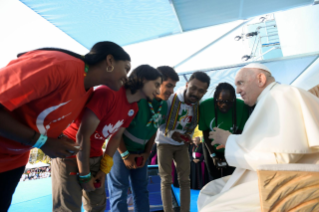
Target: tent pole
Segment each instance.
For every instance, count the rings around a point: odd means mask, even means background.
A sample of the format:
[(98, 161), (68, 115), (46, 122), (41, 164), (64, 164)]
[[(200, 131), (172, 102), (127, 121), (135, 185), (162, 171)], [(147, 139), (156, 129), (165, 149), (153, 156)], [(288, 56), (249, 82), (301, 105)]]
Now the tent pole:
[(188, 57), (180, 62), (173, 67), (176, 68), (180, 66), (191, 59), (199, 54), (216, 43), (234, 31), (246, 24), (251, 20), (253, 19), (249, 19), (245, 21), (235, 27), (221, 36), (210, 43), (204, 47)]
[[(258, 61), (258, 63), (263, 63), (261, 64), (267, 63), (281, 61), (290, 60), (307, 57), (314, 56), (318, 57), (319, 59), (319, 50), (318, 52), (314, 52), (305, 54), (290, 56), (278, 58), (263, 60)], [(199, 71), (206, 72), (217, 71), (225, 69), (236, 68), (240, 68), (252, 62), (243, 62), (245, 63), (241, 63), (224, 66), (216, 67), (212, 68), (202, 69)], [(192, 74), (192, 73), (197, 70), (191, 70), (193, 71), (179, 72), (178, 75), (184, 75)]]

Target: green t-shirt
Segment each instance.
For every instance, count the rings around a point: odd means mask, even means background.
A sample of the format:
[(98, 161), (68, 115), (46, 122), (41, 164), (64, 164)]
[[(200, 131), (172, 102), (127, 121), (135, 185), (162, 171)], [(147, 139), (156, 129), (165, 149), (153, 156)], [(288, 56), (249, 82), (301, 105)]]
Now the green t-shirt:
[[(217, 120), (218, 122), (216, 126), (214, 100), (215, 99), (211, 98), (204, 101), (200, 104), (200, 111), (199, 130), (204, 131), (208, 130), (211, 131), (214, 127), (218, 126), (220, 128), (224, 130), (228, 130), (229, 132), (233, 133), (233, 108), (232, 108), (226, 113), (222, 113), (218, 108), (217, 111)], [(245, 105), (243, 101), (239, 99), (236, 99), (236, 126), (238, 130), (236, 131), (242, 131), (247, 120), (248, 120), (249, 116), (249, 106)]]
[[(130, 125), (125, 131), (123, 136), (124, 142), (128, 151), (145, 151), (145, 146), (148, 141), (156, 132), (160, 125), (165, 124), (165, 117), (167, 113), (167, 105), (166, 101), (163, 101), (162, 106), (161, 112), (156, 121), (156, 125), (153, 123), (148, 126), (147, 125), (153, 115), (149, 107), (148, 103), (146, 99), (143, 99), (138, 102), (138, 106), (139, 110), (137, 114), (133, 120)], [(154, 98), (152, 102), (155, 114), (156, 114), (158, 110), (161, 103)]]

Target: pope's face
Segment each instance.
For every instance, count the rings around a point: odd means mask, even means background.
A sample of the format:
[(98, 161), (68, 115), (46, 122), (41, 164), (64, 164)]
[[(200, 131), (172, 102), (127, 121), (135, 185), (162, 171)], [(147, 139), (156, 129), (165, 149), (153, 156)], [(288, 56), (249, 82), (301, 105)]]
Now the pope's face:
[(248, 68), (244, 68), (246, 69), (241, 69), (237, 74), (235, 78), (236, 92), (241, 95), (241, 96), (246, 105), (252, 106), (256, 104), (257, 99), (261, 92), (261, 90), (259, 86), (258, 85), (257, 77), (254, 71)]

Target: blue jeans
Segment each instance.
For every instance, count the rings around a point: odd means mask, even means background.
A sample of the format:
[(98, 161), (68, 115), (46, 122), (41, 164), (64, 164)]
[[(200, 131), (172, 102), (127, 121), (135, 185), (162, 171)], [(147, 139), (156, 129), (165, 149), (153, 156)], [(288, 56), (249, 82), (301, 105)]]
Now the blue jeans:
[(128, 212), (127, 198), (127, 194), (129, 186), (129, 177), (131, 182), (133, 195), (134, 209), (135, 212), (146, 212), (150, 211), (149, 200), (149, 193), (147, 189), (148, 184), (147, 161), (144, 166), (144, 167), (136, 169), (127, 169), (118, 151), (117, 150), (113, 157), (114, 164), (110, 172), (107, 177), (109, 192), (110, 207), (112, 212)]

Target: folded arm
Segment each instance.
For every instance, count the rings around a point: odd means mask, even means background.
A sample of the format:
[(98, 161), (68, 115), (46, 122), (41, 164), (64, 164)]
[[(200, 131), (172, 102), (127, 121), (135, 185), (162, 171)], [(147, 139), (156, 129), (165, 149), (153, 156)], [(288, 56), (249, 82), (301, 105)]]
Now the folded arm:
[(253, 151), (249, 151), (241, 147), (236, 140), (238, 139), (240, 135), (230, 135), (227, 140), (226, 144), (225, 153), (225, 157), (229, 165), (232, 166), (252, 170), (256, 170), (259, 165), (266, 164), (278, 164), (293, 163), (298, 161), (303, 155), (301, 154), (293, 154), (277, 153), (269, 152)]

